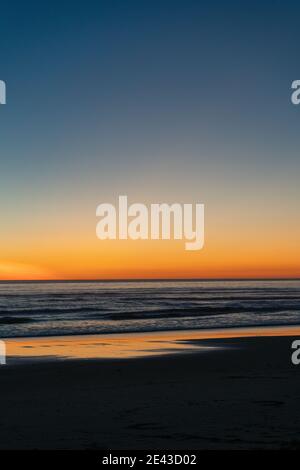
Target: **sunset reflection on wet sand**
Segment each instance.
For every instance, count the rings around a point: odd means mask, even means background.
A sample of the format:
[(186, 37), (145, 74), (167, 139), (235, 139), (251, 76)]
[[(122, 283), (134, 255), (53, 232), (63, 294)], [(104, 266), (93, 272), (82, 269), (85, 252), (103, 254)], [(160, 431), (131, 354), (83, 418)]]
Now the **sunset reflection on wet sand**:
[(123, 359), (158, 356), (182, 353), (203, 352), (222, 347), (222, 345), (209, 342), (204, 340), (247, 337), (270, 336), (300, 336), (300, 327), (294, 326), (276, 327), (209, 330), (200, 330), (163, 332), (120, 334), (76, 336), (33, 338), (22, 338), (10, 339), (6, 341), (8, 363), (34, 362), (38, 360), (44, 361), (49, 360), (86, 359)]

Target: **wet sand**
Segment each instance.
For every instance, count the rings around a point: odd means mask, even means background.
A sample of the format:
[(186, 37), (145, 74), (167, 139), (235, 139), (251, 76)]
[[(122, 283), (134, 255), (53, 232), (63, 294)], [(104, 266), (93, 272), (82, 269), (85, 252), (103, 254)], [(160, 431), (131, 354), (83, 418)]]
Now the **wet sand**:
[(79, 359), (38, 361), (12, 364), (8, 357), (8, 365), (0, 367), (1, 412), (0, 417), (0, 449), (215, 449), (300, 448), (300, 408), (299, 403), (300, 381), (300, 366), (294, 366), (291, 362), (291, 342), (299, 336), (299, 330), (295, 330), (291, 336), (264, 336), (198, 339), (192, 337), (183, 339), (186, 349), (161, 355), (148, 354), (133, 358)]

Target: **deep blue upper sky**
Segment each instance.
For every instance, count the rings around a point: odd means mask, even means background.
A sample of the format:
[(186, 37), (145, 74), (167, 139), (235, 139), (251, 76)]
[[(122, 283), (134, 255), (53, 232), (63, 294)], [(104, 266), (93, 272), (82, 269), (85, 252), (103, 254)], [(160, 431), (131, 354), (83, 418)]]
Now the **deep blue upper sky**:
[(197, 138), (201, 137), (201, 145), (210, 149), (214, 144), (213, 136), (230, 141), (233, 133), (246, 144), (252, 133), (260, 140), (260, 128), (263, 135), (274, 134), (283, 126), (288, 129), (287, 138), (293, 137), (295, 110), (289, 106), (290, 82), (299, 76), (299, 19), (300, 7), (291, 2), (275, 1), (228, 2), (174, 1), (110, 1), (46, 2), (29, 1), (1, 2), (0, 29), (0, 78), (7, 80), (9, 105), (1, 117), (2, 146), (6, 144), (10, 154), (21, 145), (29, 157), (25, 164), (36, 164), (45, 159), (55, 161), (55, 155), (62, 164), (56, 144), (62, 145), (69, 158), (74, 159), (80, 148), (90, 155), (100, 148), (112, 156), (109, 164), (118, 164), (120, 158), (139, 159), (153, 147), (160, 146), (173, 154), (177, 143), (188, 140), (199, 149)]

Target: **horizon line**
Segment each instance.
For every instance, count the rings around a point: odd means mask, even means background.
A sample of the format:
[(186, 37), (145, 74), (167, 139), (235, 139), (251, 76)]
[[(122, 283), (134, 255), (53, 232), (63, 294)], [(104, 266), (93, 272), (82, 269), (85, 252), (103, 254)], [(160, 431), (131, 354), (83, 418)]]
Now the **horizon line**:
[(201, 282), (218, 281), (295, 281), (300, 280), (300, 277), (266, 277), (234, 278), (219, 278), (214, 278), (118, 278), (112, 279), (114, 278), (80, 279), (13, 279), (6, 279), (0, 280), (0, 283), (68, 283), (77, 283), (116, 282), (120, 283), (133, 282), (193, 282), (197, 281)]

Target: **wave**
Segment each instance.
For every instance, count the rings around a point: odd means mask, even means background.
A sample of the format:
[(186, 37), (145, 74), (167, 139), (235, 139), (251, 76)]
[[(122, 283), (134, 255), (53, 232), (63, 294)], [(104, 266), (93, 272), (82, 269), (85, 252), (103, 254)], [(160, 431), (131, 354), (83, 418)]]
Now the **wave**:
[(281, 324), (300, 324), (300, 281), (281, 281), (275, 282), (255, 281), (239, 282), (235, 281), (189, 282), (175, 282), (165, 283), (156, 282), (148, 283), (139, 282), (121, 285), (117, 283), (45, 283), (41, 284), (11, 283), (0, 284), (0, 337), (23, 336), (37, 336), (71, 334), (113, 333), (121, 332), (208, 328)]
[(33, 321), (32, 318), (28, 317), (17, 317), (7, 316), (1, 317), (0, 315), (0, 324), (4, 325), (15, 324), (29, 323)]

